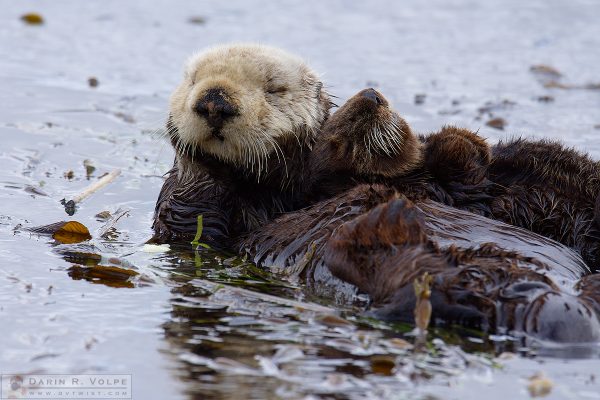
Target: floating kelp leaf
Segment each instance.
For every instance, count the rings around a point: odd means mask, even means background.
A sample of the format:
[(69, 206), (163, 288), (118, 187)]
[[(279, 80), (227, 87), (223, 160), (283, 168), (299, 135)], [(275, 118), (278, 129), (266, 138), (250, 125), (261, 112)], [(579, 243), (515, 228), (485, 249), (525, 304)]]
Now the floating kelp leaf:
[(379, 375), (390, 376), (394, 375), (393, 371), (395, 366), (396, 357), (389, 355), (375, 355), (370, 357), (371, 368), (372, 372)]
[(76, 221), (62, 221), (56, 223), (30, 229), (30, 231), (41, 234), (53, 235), (51, 236), (60, 243), (67, 244), (79, 243), (88, 240), (92, 238), (91, 234), (86, 226)]
[(45, 22), (42, 16), (36, 13), (29, 13), (21, 16), (21, 20), (27, 24), (32, 25), (41, 25)]
[(83, 279), (91, 282), (101, 284), (112, 287), (126, 287), (131, 288), (135, 286), (129, 279), (138, 275), (138, 273), (132, 270), (111, 266), (103, 266), (99, 265), (95, 266), (85, 267), (77, 265), (74, 265), (67, 270), (70, 277), (76, 280)]
[(86, 226), (76, 221), (69, 221), (64, 224), (60, 229), (55, 232), (52, 236), (54, 239), (64, 244), (68, 244), (77, 243), (88, 240), (92, 238), (88, 229)]
[(85, 266), (94, 266), (99, 265), (102, 260), (102, 256), (98, 254), (92, 252), (78, 251), (74, 251), (69, 248), (67, 249), (61, 249), (59, 252), (66, 262), (75, 263)]
[(108, 211), (102, 211), (95, 215), (95, 218), (99, 221), (106, 221), (111, 218), (112, 214)]

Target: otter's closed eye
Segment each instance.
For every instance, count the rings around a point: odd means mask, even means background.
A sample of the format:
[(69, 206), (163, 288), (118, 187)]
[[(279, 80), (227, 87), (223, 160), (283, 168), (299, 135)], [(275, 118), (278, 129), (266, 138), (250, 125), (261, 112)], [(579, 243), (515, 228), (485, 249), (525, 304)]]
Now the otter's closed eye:
[(287, 92), (287, 87), (283, 86), (275, 86), (271, 87), (267, 87), (266, 92), (270, 94), (281, 94)]

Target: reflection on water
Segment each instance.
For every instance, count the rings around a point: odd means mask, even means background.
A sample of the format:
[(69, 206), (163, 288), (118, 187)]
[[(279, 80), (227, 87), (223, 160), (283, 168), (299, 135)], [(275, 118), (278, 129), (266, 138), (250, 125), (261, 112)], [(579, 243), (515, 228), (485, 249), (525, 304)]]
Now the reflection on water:
[[(466, 374), (484, 379), (502, 368), (503, 359), (516, 353), (529, 357), (539, 354), (552, 357), (593, 357), (598, 355), (600, 348), (592, 346), (568, 347), (550, 344), (528, 343), (526, 339), (500, 335), (490, 336), (457, 327), (433, 329), (425, 343), (419, 343), (411, 333), (413, 327), (402, 323), (391, 325), (366, 318), (361, 312), (362, 307), (328, 305), (332, 301), (322, 297), (319, 303), (305, 302), (302, 289), (281, 281), (244, 260), (204, 249), (194, 252), (190, 246), (182, 246), (157, 258), (172, 266), (164, 281), (171, 289), (169, 319), (162, 326), (167, 344), (166, 354), (177, 363), (174, 372), (186, 385), (185, 391), (192, 398), (294, 398), (310, 394), (325, 398), (386, 398), (393, 395), (417, 396), (421, 387), (443, 387)], [(152, 281), (137, 278), (136, 268), (127, 261), (90, 252), (94, 248), (86, 244), (56, 246), (54, 250), (72, 265), (67, 271), (70, 277), (113, 287), (138, 287)]]

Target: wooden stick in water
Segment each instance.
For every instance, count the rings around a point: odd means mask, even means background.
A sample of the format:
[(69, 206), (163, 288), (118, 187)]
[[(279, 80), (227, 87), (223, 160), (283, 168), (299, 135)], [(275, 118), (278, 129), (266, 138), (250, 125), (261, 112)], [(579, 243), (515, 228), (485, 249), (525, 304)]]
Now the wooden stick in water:
[(99, 190), (110, 183), (114, 180), (120, 175), (121, 171), (120, 169), (116, 169), (105, 175), (101, 178), (87, 187), (81, 192), (68, 201), (64, 199), (60, 202), (64, 205), (66, 213), (69, 215), (73, 215), (75, 212), (76, 205), (81, 202), (92, 194)]

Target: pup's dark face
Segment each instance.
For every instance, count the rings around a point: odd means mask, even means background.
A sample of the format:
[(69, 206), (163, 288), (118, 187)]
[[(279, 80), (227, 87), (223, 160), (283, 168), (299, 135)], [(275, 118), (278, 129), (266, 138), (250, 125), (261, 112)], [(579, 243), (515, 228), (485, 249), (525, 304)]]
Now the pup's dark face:
[(419, 141), (412, 133), (407, 123), (395, 112), (389, 107), (389, 103), (380, 93), (373, 89), (365, 89), (351, 98), (330, 117), (323, 127), (322, 142), (318, 150), (324, 152), (323, 157), (330, 157), (341, 170), (345, 168), (360, 175), (377, 175), (388, 177), (400, 175), (416, 167), (420, 162), (422, 155)]
[(270, 159), (284, 156), (280, 147), (282, 141), (292, 139), (299, 144), (311, 143), (328, 115), (330, 102), (317, 76), (302, 60), (283, 51), (269, 47), (254, 45), (234, 45), (209, 50), (191, 58), (186, 68), (183, 81), (171, 96), (169, 132), (171, 140), (180, 156), (196, 157), (201, 161), (203, 156), (208, 156), (259, 177), (265, 173)]

